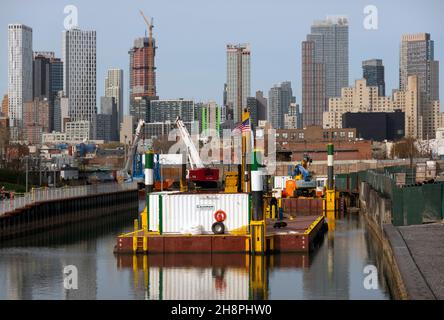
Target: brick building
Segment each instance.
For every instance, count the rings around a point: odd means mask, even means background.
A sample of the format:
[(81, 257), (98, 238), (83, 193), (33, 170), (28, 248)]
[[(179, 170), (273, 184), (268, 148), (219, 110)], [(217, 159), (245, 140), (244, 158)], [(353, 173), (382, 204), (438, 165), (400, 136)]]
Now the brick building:
[(327, 143), (334, 143), (335, 149), (335, 159), (340, 160), (363, 160), (372, 158), (372, 145), (371, 141), (360, 140), (356, 140), (356, 129), (352, 128), (344, 129), (324, 129), (319, 126), (310, 126), (304, 129), (289, 129), (276, 131), (276, 149), (278, 161), (299, 161), (303, 158), (303, 154), (307, 153), (311, 156), (313, 160), (327, 160), (327, 152), (326, 147)]
[(42, 134), (49, 132), (50, 128), (50, 119), (49, 100), (37, 98), (30, 102), (25, 102), (23, 106), (23, 130), (24, 138), (31, 144), (40, 144), (41, 142)]

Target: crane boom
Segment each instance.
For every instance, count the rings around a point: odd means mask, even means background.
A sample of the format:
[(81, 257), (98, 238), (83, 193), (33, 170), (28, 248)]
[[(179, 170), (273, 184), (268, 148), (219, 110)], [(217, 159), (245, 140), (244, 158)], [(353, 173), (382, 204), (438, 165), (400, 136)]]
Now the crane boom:
[(128, 180), (126, 179), (130, 178), (129, 173), (131, 167), (132, 161), (136, 151), (141, 136), (142, 130), (145, 124), (144, 120), (140, 119), (137, 127), (135, 133), (134, 140), (129, 151), (126, 159), (125, 160), (125, 164), (124, 168), (120, 171), (119, 176), (124, 180)]
[(176, 125), (179, 131), (181, 137), (185, 144), (187, 148), (189, 161), (192, 169), (199, 168), (203, 168), (205, 167), (193, 142), (192, 141), (188, 131), (182, 120), (178, 117), (177, 117), (176, 121)]
[(150, 39), (152, 39), (153, 20), (152, 18), (150, 23), (147, 18), (144, 14), (142, 10), (139, 10), (139, 11), (147, 26), (148, 27)]

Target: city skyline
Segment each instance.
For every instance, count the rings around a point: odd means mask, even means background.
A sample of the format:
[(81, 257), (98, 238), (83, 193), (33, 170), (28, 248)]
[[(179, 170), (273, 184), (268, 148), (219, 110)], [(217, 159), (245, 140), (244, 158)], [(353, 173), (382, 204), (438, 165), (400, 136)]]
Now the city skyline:
[[(379, 18), (378, 30), (365, 30), (362, 24), (365, 17), (363, 10), (367, 3), (360, 1), (349, 4), (344, 1), (332, 5), (325, 1), (316, 1), (310, 4), (281, 1), (278, 7), (287, 8), (293, 13), (294, 20), (277, 39), (269, 36), (288, 22), (276, 21), (276, 10), (271, 10), (273, 4), (259, 1), (256, 6), (250, 1), (241, 4), (240, 13), (233, 13), (235, 20), (224, 28), (215, 23), (210, 24), (206, 31), (199, 28), (199, 24), (207, 22), (210, 16), (216, 22), (220, 19), (216, 11), (220, 9), (223, 14), (231, 7), (230, 3), (215, 3), (213, 7), (204, 6), (199, 10), (188, 8), (179, 3), (168, 5), (153, 3), (143, 5), (135, 1), (103, 9), (101, 5), (88, 3), (84, 1), (75, 1), (71, 3), (78, 8), (80, 29), (97, 30), (97, 100), (104, 95), (104, 83), (107, 70), (111, 68), (124, 69), (124, 112), (128, 115), (128, 62), (127, 53), (134, 39), (145, 35), (146, 26), (138, 12), (139, 8), (155, 19), (154, 35), (157, 40), (159, 48), (156, 55), (158, 95), (162, 98), (184, 98), (199, 101), (215, 100), (218, 104), (222, 104), (222, 88), (226, 77), (225, 72), (226, 60), (224, 48), (228, 42), (250, 43), (252, 52), (251, 65), (251, 93), (260, 90), (266, 92), (276, 83), (288, 80), (292, 82), (297, 101), (301, 102), (301, 73), (300, 46), (314, 21), (323, 19), (328, 15), (346, 15), (350, 22), (350, 59), (349, 86), (354, 80), (362, 78), (361, 64), (363, 60), (377, 58), (383, 60), (386, 70), (386, 82), (387, 94), (398, 87), (399, 62), (398, 58), (401, 35), (422, 32), (431, 33), (435, 43), (435, 60), (443, 60), (442, 44), (444, 40), (440, 31), (436, 8), (444, 5), (440, 2), (427, 6), (409, 3), (410, 10), (397, 6), (399, 1), (389, 4), (377, 0), (373, 3), (378, 8)], [(41, 9), (50, 14), (48, 19), (39, 19), (37, 15), (30, 17), (31, 10), (21, 11), (19, 5), (8, 3), (2, 4), (5, 8), (0, 15), (4, 25), (0, 32), (0, 41), (7, 42), (7, 24), (17, 22), (29, 25), (33, 30), (33, 51), (54, 51), (57, 57), (61, 57), (61, 47), (60, 34), (63, 30), (64, 8), (68, 3), (46, 1), (41, 3)], [(253, 21), (248, 15), (241, 16), (248, 9), (262, 17), (268, 12), (275, 24), (266, 28), (255, 24), (234, 32), (233, 24)], [(99, 8), (111, 16), (119, 14), (126, 24), (114, 26), (106, 18), (93, 20), (94, 10)], [(184, 10), (196, 17), (191, 21), (179, 19), (176, 26), (167, 22)], [(0, 52), (0, 72), (6, 74), (7, 62), (6, 49)], [(405, 23), (391, 24), (390, 13), (405, 18)], [(7, 90), (7, 76), (0, 78), (0, 89), (3, 95)], [(185, 41), (181, 33), (191, 34), (199, 45), (192, 45), (193, 41)], [(202, 1), (192, 1), (194, 9)], [(428, 15), (429, 19), (419, 19), (424, 15)], [(282, 16), (290, 14), (284, 10)], [(321, 10), (316, 4), (322, 4)]]

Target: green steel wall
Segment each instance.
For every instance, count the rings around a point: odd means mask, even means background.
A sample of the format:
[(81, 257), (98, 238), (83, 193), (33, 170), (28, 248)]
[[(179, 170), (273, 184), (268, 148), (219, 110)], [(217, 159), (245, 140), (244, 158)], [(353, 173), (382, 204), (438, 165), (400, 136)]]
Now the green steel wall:
[[(363, 171), (349, 174), (338, 174), (335, 178), (336, 189), (341, 192), (350, 192), (354, 193), (358, 192), (362, 181), (368, 183), (371, 187), (382, 195), (391, 199), (392, 205), (392, 223), (396, 226), (414, 225), (437, 221), (444, 219), (444, 184), (440, 183), (430, 184), (425, 184), (421, 186), (409, 186), (409, 184), (414, 184), (414, 171), (406, 167), (389, 167), (384, 169)], [(402, 187), (397, 187), (394, 177), (394, 173), (406, 173), (406, 186)]]

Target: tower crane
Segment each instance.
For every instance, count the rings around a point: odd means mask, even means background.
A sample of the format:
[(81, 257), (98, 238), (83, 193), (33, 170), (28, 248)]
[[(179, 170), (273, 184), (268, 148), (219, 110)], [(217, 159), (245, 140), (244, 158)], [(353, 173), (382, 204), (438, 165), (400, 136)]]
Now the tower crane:
[(189, 180), (193, 182), (200, 187), (216, 187), (219, 179), (219, 169), (215, 168), (207, 168), (204, 164), (199, 154), (197, 149), (192, 141), (188, 131), (185, 125), (181, 119), (178, 116), (176, 120), (176, 125), (178, 129), (180, 135), (187, 149), (187, 153), (191, 169), (189, 171)]
[(149, 39), (152, 39), (152, 30), (154, 26), (153, 23), (153, 19), (152, 17), (150, 22), (144, 14), (142, 10), (139, 10), (139, 11), (147, 26), (149, 31)]

